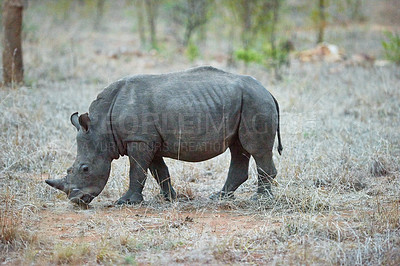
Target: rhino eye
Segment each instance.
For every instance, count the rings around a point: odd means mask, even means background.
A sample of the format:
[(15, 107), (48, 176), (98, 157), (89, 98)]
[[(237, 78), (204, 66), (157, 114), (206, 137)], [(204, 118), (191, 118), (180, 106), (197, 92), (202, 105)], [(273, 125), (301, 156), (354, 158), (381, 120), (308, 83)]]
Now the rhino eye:
[(81, 169), (84, 173), (87, 173), (89, 171), (89, 167), (87, 165), (83, 165), (82, 164)]

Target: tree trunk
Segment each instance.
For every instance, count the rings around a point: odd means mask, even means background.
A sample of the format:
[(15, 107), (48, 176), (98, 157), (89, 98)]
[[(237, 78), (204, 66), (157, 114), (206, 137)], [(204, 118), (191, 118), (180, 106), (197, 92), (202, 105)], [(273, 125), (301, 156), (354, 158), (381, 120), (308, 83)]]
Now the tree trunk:
[[(183, 42), (183, 46), (186, 47), (188, 46), (190, 40), (192, 35), (193, 29), (192, 25), (189, 25), (188, 25), (185, 30), (185, 32)], [(190, 24), (190, 22), (188, 23)]]
[(3, 41), (3, 52), (2, 56), (3, 64), (3, 79), (5, 84), (10, 84), (19, 83), (23, 82), (23, 61), (22, 56), (21, 33), (22, 28), (23, 6), (22, 0), (5, 0), (3, 3), (3, 34), (4, 32)]
[(317, 44), (323, 42), (324, 40), (324, 32), (326, 25), (325, 6), (325, 0), (319, 0), (319, 10), (318, 8), (319, 14), (319, 20), (318, 29)]
[(143, 0), (137, 0), (136, 2), (137, 6), (136, 11), (137, 9), (137, 16), (138, 28), (141, 46), (141, 48), (145, 48), (146, 44), (146, 37), (144, 23), (144, 10), (143, 6), (144, 2)]
[(278, 62), (277, 54), (276, 41), (276, 26), (278, 22), (279, 10), (279, 0), (274, 0), (273, 3), (273, 8), (272, 12), (273, 18), (271, 23), (270, 40), (271, 47), (273, 60), (273, 65), (275, 77), (276, 80), (282, 80), (282, 77), (280, 73), (280, 62)]
[(228, 41), (229, 39), (228, 46), (228, 52), (227, 67), (230, 68), (234, 67), (235, 65), (234, 52), (234, 48), (233, 43), (234, 43), (236, 27), (235, 28), (234, 23), (229, 23), (229, 34)]
[(147, 17), (150, 29), (150, 39), (152, 48), (157, 48), (156, 29), (156, 21), (157, 15), (158, 3), (156, 3), (156, 0), (146, 0), (145, 3), (146, 5)]
[(243, 13), (244, 11), (243, 23), (244, 23), (243, 27), (242, 40), (244, 49), (246, 50), (249, 48), (250, 44), (250, 40), (252, 21), (251, 22), (252, 17), (251, 6), (250, 8), (251, 2), (245, 0), (243, 4), (245, 5), (243, 6), (244, 10)]
[(362, 4), (361, 0), (356, 0), (352, 3), (349, 4), (351, 4), (350, 8), (351, 12), (351, 19), (358, 21), (362, 21), (363, 17), (361, 10), (362, 10)]
[(104, 8), (105, 0), (97, 0), (96, 11), (96, 15), (94, 24), (94, 28), (95, 30), (99, 30), (101, 28), (101, 24), (104, 12)]

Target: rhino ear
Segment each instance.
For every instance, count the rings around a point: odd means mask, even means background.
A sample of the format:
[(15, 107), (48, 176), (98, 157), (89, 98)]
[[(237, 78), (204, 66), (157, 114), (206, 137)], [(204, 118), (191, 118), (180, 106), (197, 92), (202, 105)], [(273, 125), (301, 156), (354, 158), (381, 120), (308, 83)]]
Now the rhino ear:
[(70, 118), (72, 124), (76, 127), (78, 131), (80, 130), (80, 126), (78, 118), (78, 112), (76, 112), (72, 114)]
[(88, 113), (86, 113), (79, 116), (79, 123), (85, 132), (87, 132), (89, 129), (90, 123), (91, 121), (89, 117)]

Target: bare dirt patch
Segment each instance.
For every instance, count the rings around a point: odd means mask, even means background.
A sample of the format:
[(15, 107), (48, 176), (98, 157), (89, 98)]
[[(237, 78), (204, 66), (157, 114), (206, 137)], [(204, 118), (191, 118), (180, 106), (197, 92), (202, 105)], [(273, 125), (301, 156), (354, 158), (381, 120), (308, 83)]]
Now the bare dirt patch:
[(263, 226), (276, 227), (281, 223), (268, 223), (264, 220), (253, 215), (241, 215), (232, 213), (228, 213), (224, 210), (205, 210), (186, 212), (169, 211), (157, 212), (144, 207), (108, 207), (94, 210), (69, 210), (62, 212), (55, 212), (51, 209), (47, 209), (40, 211), (37, 215), (41, 218), (32, 225), (40, 238), (56, 241), (60, 241), (67, 240), (72, 242), (85, 241), (91, 242), (101, 240), (105, 234), (89, 224), (104, 221), (117, 222), (117, 224), (107, 224), (111, 231), (121, 223), (131, 232), (162, 229), (167, 227), (178, 228), (184, 225), (188, 230), (192, 230), (199, 233), (209, 233), (218, 236), (226, 236), (259, 228)]

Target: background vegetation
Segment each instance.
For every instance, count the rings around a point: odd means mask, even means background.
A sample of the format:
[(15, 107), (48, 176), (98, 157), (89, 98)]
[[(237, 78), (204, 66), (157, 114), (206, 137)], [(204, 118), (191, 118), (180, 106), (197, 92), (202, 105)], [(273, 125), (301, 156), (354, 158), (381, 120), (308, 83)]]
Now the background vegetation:
[[(355, 0), (323, 1), (323, 10), (319, 1), (294, 0), (276, 1), (177, 1), (159, 0), (113, 1), (105, 0), (47, 1), (32, 0), (24, 10), (23, 41), (25, 85), (14, 88), (3, 86), (0, 91), (0, 261), (6, 264), (207, 264), (341, 264), (398, 265), (400, 261), (400, 130), (400, 73), (398, 63), (398, 40), (400, 25), (399, 2), (395, 0)], [(263, 83), (278, 99), (282, 112), (281, 125), (284, 153), (275, 157), (278, 173), (273, 191), (276, 198), (268, 202), (255, 203), (248, 199), (256, 189), (256, 169), (252, 160), (249, 179), (237, 192), (235, 201), (212, 202), (207, 197), (221, 188), (225, 180), (229, 164), (229, 152), (209, 161), (194, 164), (168, 160), (173, 184), (179, 195), (179, 201), (171, 203), (163, 202), (155, 181), (149, 177), (144, 191), (145, 203), (138, 206), (113, 207), (112, 203), (122, 195), (128, 184), (128, 163), (125, 157), (114, 162), (110, 179), (105, 189), (86, 211), (70, 204), (64, 195), (46, 185), (44, 179), (62, 177), (76, 156), (75, 130), (68, 118), (75, 111), (86, 112), (90, 103), (106, 85), (124, 76), (141, 73), (163, 73), (206, 64), (237, 73), (252, 75)], [(324, 44), (316, 45), (322, 26)]]

